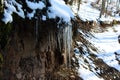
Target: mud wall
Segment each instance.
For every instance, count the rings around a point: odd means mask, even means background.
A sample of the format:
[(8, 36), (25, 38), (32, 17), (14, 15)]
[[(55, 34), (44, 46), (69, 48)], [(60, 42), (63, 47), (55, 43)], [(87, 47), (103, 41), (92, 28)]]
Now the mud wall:
[[(63, 40), (59, 40), (61, 42), (58, 42), (58, 37), (59, 28), (57, 27), (57, 23), (55, 19), (47, 20), (48, 21), (43, 21), (37, 20), (39, 21), (33, 20), (31, 21), (27, 19), (23, 20), (17, 19), (12, 24), (13, 30), (9, 37), (8, 42), (5, 47), (5, 50), (3, 51), (2, 52), (4, 59), (3, 64), (1, 70), (1, 79), (4, 80), (53, 80), (54, 78), (54, 72), (58, 69), (60, 65), (64, 64), (65, 59), (66, 57), (61, 53), (64, 53), (63, 46)], [(60, 48), (61, 45), (61, 50)]]

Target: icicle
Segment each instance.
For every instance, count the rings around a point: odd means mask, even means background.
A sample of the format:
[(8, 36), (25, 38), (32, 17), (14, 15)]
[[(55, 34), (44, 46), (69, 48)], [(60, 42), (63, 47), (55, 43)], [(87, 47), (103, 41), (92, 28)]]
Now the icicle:
[(63, 41), (64, 47), (65, 51), (64, 49), (64, 54), (66, 58), (65, 62), (66, 66), (70, 68), (71, 64), (71, 59), (70, 55), (72, 42), (72, 27), (70, 22), (69, 25), (65, 27), (65, 29), (63, 31)]
[(58, 37), (57, 35), (58, 45), (61, 52), (62, 50), (62, 45), (61, 47), (62, 39), (62, 35), (61, 35), (63, 32), (61, 27), (57, 27), (59, 28)]
[(66, 36), (67, 32), (67, 28), (66, 26), (64, 30), (63, 28), (63, 39), (64, 51), (64, 55), (66, 68), (68, 66), (67, 61), (67, 43), (66, 45), (67, 39), (67, 34)]
[[(64, 58), (64, 62), (65, 66), (70, 68), (71, 64), (71, 56), (70, 58), (71, 54), (70, 56), (72, 42), (72, 26), (70, 22), (69, 24), (68, 24), (64, 26), (60, 26), (58, 27), (59, 29), (58, 35), (57, 36), (59, 49), (64, 52), (62, 53), (64, 54), (62, 54)], [(61, 45), (62, 44), (64, 45)]]
[(72, 40), (72, 27), (70, 23), (67, 28), (68, 28), (67, 32), (68, 30), (67, 35), (67, 46), (68, 50), (67, 48), (68, 52), (67, 50), (68, 54), (68, 66), (70, 69), (71, 65), (71, 59), (70, 55), (71, 57), (70, 51), (71, 53)]

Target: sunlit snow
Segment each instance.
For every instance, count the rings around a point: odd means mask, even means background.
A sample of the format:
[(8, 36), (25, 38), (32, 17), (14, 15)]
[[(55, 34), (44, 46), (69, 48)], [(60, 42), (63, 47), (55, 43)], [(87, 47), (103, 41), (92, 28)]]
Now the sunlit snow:
[[(86, 38), (91, 42), (92, 42), (93, 45), (98, 48), (99, 52), (100, 53), (96, 52), (93, 52), (93, 53), (98, 56), (97, 57), (101, 59), (108, 65), (120, 71), (120, 65), (118, 61), (119, 60), (120, 60), (120, 44), (118, 42), (118, 35), (120, 35), (120, 25), (117, 25), (113, 27), (109, 27), (105, 32), (101, 33), (91, 33), (97, 38), (91, 38), (93, 39)], [(79, 18), (83, 20), (84, 21), (99, 21), (99, 20), (104, 22), (109, 21), (107, 22), (112, 22), (113, 20), (120, 21), (120, 17), (119, 15), (111, 16), (106, 16), (108, 17), (103, 16), (100, 18), (99, 19), (100, 14), (100, 10), (92, 7), (91, 4), (91, 3), (97, 1), (95, 0), (82, 0), (82, 3), (80, 5), (80, 9), (81, 10), (77, 11), (77, 6), (76, 4), (72, 6), (72, 11), (73, 9), (74, 13), (78, 14)], [(101, 72), (93, 69), (96, 67), (92, 61), (92, 60), (89, 59), (88, 56), (87, 52), (85, 52), (86, 54), (79, 56), (78, 55), (80, 54), (78, 49), (76, 48), (75, 47), (74, 52), (75, 52), (77, 57), (79, 60), (79, 65), (80, 65), (79, 69), (78, 73), (79, 71), (80, 77), (84, 80), (104, 80), (104, 79), (97, 75), (96, 74), (97, 71), (98, 73)], [(112, 11), (114, 12), (116, 8), (114, 7), (115, 5), (114, 3), (116, 1), (118, 0), (110, 0), (113, 1), (113, 3), (112, 2), (110, 6), (111, 8), (112, 6), (114, 10)], [(77, 44), (82, 46), (81, 42), (78, 41)], [(85, 58), (88, 62), (88, 63), (87, 65), (84, 60)], [(92, 66), (94, 67), (90, 69), (89, 69), (89, 65)], [(84, 35), (84, 33), (80, 30), (78, 31)], [(115, 52), (119, 53), (117, 54), (119, 55), (115, 55)], [(116, 60), (117, 58), (118, 60)]]
[(26, 2), (29, 8), (31, 8), (33, 10), (39, 9), (43, 9), (45, 6), (45, 4), (41, 1), (40, 0), (37, 4), (37, 2), (33, 2), (26, 0)]
[(81, 66), (80, 70), (79, 68), (80, 76), (85, 80), (105, 80), (103, 79), (98, 77), (92, 72), (88, 69), (84, 68)]
[(63, 0), (50, 0), (51, 4), (51, 7), (49, 7), (49, 11), (48, 14), (49, 18), (54, 18), (59, 17), (63, 19), (63, 21), (68, 22), (72, 19), (70, 18), (74, 18), (74, 15), (71, 9), (69, 9), (71, 8), (67, 6)]
[(92, 42), (101, 52), (98, 54), (96, 55), (100, 58), (103, 59), (106, 63), (112, 67), (113, 67), (120, 71), (120, 66), (117, 60), (116, 61), (116, 56), (114, 52), (118, 52), (116, 53), (120, 54), (120, 44), (118, 42), (118, 37), (120, 34), (120, 25), (115, 25), (117, 26), (113, 26), (113, 28), (108, 28), (107, 31), (106, 31), (103, 33), (96, 33), (94, 34), (97, 39), (93, 39)]
[[(19, 16), (23, 18), (28, 17), (30, 19), (31, 19), (36, 16), (35, 15), (37, 12), (36, 11), (38, 8), (41, 12), (43, 8), (46, 8), (46, 14), (42, 14), (42, 18), (40, 19), (45, 20), (47, 19), (45, 18), (51, 18), (49, 19), (53, 18), (51, 19), (58, 17), (59, 17), (61, 21), (63, 21), (67, 23), (71, 21), (71, 18), (74, 18), (74, 14), (69, 6), (65, 4), (66, 3), (62, 0), (49, 0), (49, 1), (51, 5), (52, 6), (46, 6), (46, 3), (45, 5), (44, 1), (35, 2), (33, 1), (25, 0), (25, 1), (26, 5), (26, 7), (30, 8), (32, 12), (29, 12), (25, 10), (27, 9), (23, 9), (23, 7), (25, 4), (21, 3), (21, 4), (16, 1), (17, 0), (13, 0), (7, 1), (6, 0), (4, 1), (6, 9), (4, 9), (4, 18), (1, 20), (3, 21), (7, 24), (9, 22), (11, 23), (13, 21), (13, 17), (12, 14), (15, 13), (19, 15)], [(27, 12), (27, 14), (25, 13)]]

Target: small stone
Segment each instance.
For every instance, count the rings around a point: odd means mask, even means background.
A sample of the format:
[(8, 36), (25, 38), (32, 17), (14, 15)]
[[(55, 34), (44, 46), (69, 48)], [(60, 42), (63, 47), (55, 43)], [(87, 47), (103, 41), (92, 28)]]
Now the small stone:
[(75, 76), (73, 75), (69, 76), (72, 78), (75, 78)]
[(23, 78), (22, 77), (22, 75), (23, 74), (20, 73), (16, 74), (16, 77), (19, 79)]

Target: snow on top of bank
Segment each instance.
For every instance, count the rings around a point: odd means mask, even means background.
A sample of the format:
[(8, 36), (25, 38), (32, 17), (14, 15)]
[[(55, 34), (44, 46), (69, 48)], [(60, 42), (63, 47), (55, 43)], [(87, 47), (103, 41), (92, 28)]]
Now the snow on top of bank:
[(51, 6), (50, 8), (49, 6), (49, 10), (48, 14), (49, 18), (54, 18), (59, 17), (63, 19), (63, 21), (68, 22), (71, 20), (72, 17), (73, 19), (74, 15), (71, 9), (69, 9), (71, 8), (67, 6), (63, 0), (50, 0)]
[[(4, 9), (4, 18), (1, 20), (3, 21), (7, 24), (9, 21), (11, 23), (13, 20), (12, 16), (13, 12), (19, 15), (20, 17), (25, 18), (24, 13), (24, 11), (22, 9), (22, 5), (16, 2), (15, 0), (9, 1), (8, 2), (5, 0), (4, 3), (4, 4), (6, 7), (6, 9)], [(17, 8), (18, 9), (15, 8), (16, 6)]]
[[(39, 15), (43, 17), (40, 19), (45, 20), (48, 18), (54, 18), (59, 17), (62, 21), (66, 22), (70, 22), (71, 18), (74, 18), (74, 15), (72, 11), (69, 6), (67, 6), (63, 0), (49, 0), (49, 4), (50, 2), (51, 6), (45, 6), (48, 5), (43, 2), (45, 1), (34, 2), (36, 1), (31, 1), (27, 0), (25, 1), (27, 5), (28, 6), (24, 7), (26, 9), (23, 9), (23, 5), (25, 5), (25, 4), (21, 2), (19, 4), (16, 0), (12, 0), (8, 1), (9, 0), (5, 1), (7, 0), (3, 1), (5, 2), (5, 6), (6, 8), (4, 10), (4, 18), (1, 20), (3, 21), (7, 24), (9, 22), (11, 23), (13, 20), (12, 14), (15, 13), (19, 15), (19, 16), (23, 18), (28, 17), (30, 19), (34, 18), (36, 13), (38, 13), (35, 11), (39, 9), (41, 11), (46, 7), (48, 7), (48, 10), (46, 8), (47, 12), (47, 13), (43, 15), (44, 14), (41, 14)], [(32, 12), (27, 11), (27, 7), (31, 9), (30, 11)]]
[(46, 6), (45, 5), (42, 1), (40, 1), (37, 3), (38, 2), (33, 2), (26, 0), (27, 6), (33, 10), (38, 9), (42, 9)]

